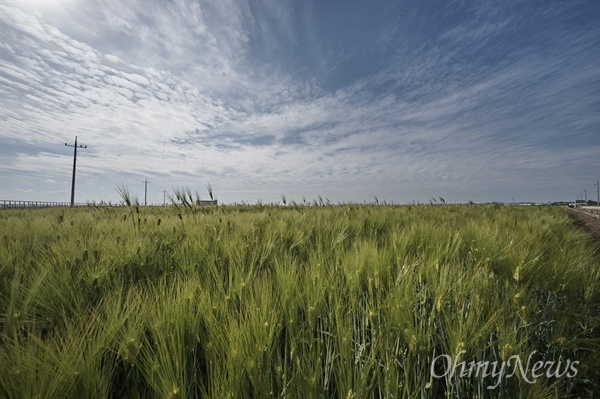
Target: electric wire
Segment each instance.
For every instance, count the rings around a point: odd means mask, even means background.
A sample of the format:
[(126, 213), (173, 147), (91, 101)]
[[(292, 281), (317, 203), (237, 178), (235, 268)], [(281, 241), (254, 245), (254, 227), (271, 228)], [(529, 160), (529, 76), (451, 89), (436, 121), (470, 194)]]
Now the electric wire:
[[(50, 131), (44, 128), (35, 122), (24, 119), (24, 118), (4, 109), (0, 109), (0, 113), (11, 118), (9, 119), (2, 119), (3, 122), (11, 124), (28, 131), (32, 131), (41, 136), (53, 142), (58, 138), (68, 142), (69, 140), (60, 135)], [(83, 162), (90, 161), (106, 171), (116, 174), (128, 180), (136, 180), (135, 178), (122, 172), (117, 170), (106, 162), (105, 162), (103, 157), (95, 151), (88, 148), (86, 148), (86, 152), (92, 153), (93, 157), (85, 157)], [(65, 156), (66, 154), (57, 152), (44, 148), (23, 139), (22, 143), (26, 145), (31, 146), (43, 152), (61, 156)]]

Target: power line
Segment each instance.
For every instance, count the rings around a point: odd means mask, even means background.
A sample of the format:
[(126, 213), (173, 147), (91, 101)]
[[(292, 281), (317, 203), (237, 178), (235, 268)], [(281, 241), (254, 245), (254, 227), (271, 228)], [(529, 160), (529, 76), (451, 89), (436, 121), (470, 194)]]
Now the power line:
[[(26, 120), (6, 110), (0, 109), (0, 112), (4, 113), (10, 116), (13, 120), (7, 121), (19, 127), (24, 128), (39, 134), (53, 142), (56, 140), (56, 137), (61, 138), (66, 141), (67, 139), (47, 130), (36, 123), (31, 121)], [(63, 155), (42, 148), (26, 141), (22, 141), (25, 143), (47, 152), (51, 152), (57, 155)], [(111, 166), (104, 164), (108, 169), (112, 171), (125, 177), (131, 178), (127, 176), (122, 174), (115, 170)], [(96, 158), (102, 158), (99, 154), (89, 148), (90, 153), (96, 156)], [(95, 161), (92, 157), (92, 161)]]
[[(40, 138), (45, 139), (51, 142), (56, 141), (57, 137), (51, 136), (51, 132), (45, 131), (32, 124), (28, 124), (27, 122), (22, 122), (10, 121), (13, 125), (19, 128), (24, 129), (29, 132), (33, 132), (37, 134)], [(62, 137), (58, 137), (60, 139), (65, 139)]]
[[(8, 121), (18, 127), (26, 129), (29, 131), (33, 131), (50, 140), (53, 141), (57, 138), (48, 136), (53, 133), (41, 128), (37, 124), (17, 118), (11, 115), (15, 120)], [(107, 170), (120, 175), (128, 179), (132, 179), (131, 177), (124, 174), (116, 170), (112, 167), (100, 160), (100, 155), (95, 152), (90, 150), (90, 152), (96, 156), (96, 158), (88, 158), (86, 159), (97, 164), (101, 166)], [(41, 147), (28, 141), (20, 141), (24, 144), (38, 149), (44, 152), (53, 154), (55, 155), (64, 156), (64, 154), (53, 151), (46, 148)], [(5, 113), (10, 114), (10, 113), (4, 110), (0, 110), (0, 111)], [(102, 163), (103, 165), (99, 164)]]
[(99, 166), (101, 162), (102, 163), (106, 169), (123, 177), (127, 179), (129, 179), (133, 180), (133, 178), (115, 169), (114, 168), (103, 161), (100, 160), (103, 159), (97, 152), (90, 150), (91, 154), (96, 156), (96, 158), (87, 158), (88, 160), (97, 163)]
[[(14, 119), (6, 121), (20, 128), (23, 128), (32, 131), (49, 140), (54, 141), (57, 137), (50, 137), (55, 134), (37, 125), (36, 123), (19, 118), (13, 114), (5, 110), (0, 110), (2, 112)], [(101, 162), (102, 157), (94, 151), (89, 151), (97, 158), (88, 158), (89, 161), (94, 162), (99, 165), (102, 163), (105, 169), (128, 179), (132, 179), (131, 176), (128, 176), (120, 172), (102, 161)], [(43, 148), (28, 141), (21, 141), (25, 144), (36, 148), (42, 151), (56, 155), (63, 156), (63, 154), (44, 148)]]
[(63, 140), (67, 140), (65, 137), (55, 132), (52, 132), (38, 123), (31, 120), (26, 119), (22, 116), (17, 115), (9, 111), (4, 109), (0, 109), (0, 113), (4, 114), (4, 115), (9, 117), (11, 119), (2, 119), (6, 122), (11, 123), (23, 128), (24, 127), (30, 130), (33, 130), (49, 139), (53, 142), (55, 141), (57, 137)]
[[(131, 175), (128, 175), (120, 171), (109, 165), (106, 160), (93, 150), (89, 149), (87, 150), (96, 157), (86, 157), (84, 163), (88, 162), (92, 162), (105, 171), (119, 175), (125, 179), (130, 181), (134, 179)], [(42, 152), (59, 156), (64, 156), (64, 153), (59, 153), (51, 150), (47, 148), (43, 148), (37, 145), (27, 141), (22, 141), (23, 144), (29, 146), (36, 148)]]
[(60, 156), (64, 156), (64, 154), (63, 154), (46, 149), (40, 147), (34, 144), (27, 142), (22, 142), (25, 144), (36, 148), (45, 153), (48, 153)]
[[(26, 119), (22, 116), (16, 114), (5, 109), (0, 109), (0, 114), (3, 122), (11, 124), (16, 127), (34, 133), (54, 143), (57, 137), (64, 139), (61, 135), (51, 131), (43, 127), (36, 122)], [(112, 173), (114, 173), (128, 180), (133, 180), (133, 177), (122, 172), (109, 165), (110, 162), (106, 160), (96, 152), (90, 149), (89, 148), (90, 153), (96, 157), (86, 157), (86, 161), (92, 162), (104, 169)], [(63, 156), (64, 154), (43, 148), (28, 141), (23, 140), (21, 142), (45, 152), (60, 156)], [(73, 146), (67, 144), (64, 145)], [(79, 148), (85, 148), (80, 146)]]

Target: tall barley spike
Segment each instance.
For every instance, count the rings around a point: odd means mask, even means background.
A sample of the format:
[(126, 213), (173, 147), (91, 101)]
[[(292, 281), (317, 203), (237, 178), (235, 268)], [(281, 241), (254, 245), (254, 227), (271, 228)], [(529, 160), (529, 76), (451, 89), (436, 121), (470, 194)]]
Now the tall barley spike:
[(213, 201), (214, 201), (212, 185), (209, 183), (207, 183), (206, 187), (208, 192), (212, 202)]

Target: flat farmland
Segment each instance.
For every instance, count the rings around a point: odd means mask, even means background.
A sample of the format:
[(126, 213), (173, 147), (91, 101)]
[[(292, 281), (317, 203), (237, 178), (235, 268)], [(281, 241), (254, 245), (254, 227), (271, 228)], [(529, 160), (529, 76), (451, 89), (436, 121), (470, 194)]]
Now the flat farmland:
[(515, 398), (598, 397), (599, 393), (600, 263), (597, 242), (561, 208), (468, 205), (436, 206), (236, 206), (132, 207), (0, 211), (0, 398), (332, 398)]

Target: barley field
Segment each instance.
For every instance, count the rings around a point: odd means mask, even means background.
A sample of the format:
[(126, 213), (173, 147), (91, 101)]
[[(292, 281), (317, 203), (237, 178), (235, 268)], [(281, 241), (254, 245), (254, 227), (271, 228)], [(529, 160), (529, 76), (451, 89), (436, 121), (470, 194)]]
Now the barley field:
[[(597, 244), (558, 207), (516, 207), (496, 205), (406, 206), (193, 206), (141, 207), (131, 203), (124, 207), (91, 207), (79, 209), (11, 210), (0, 211), (0, 397), (15, 398), (524, 398), (599, 397), (599, 370), (600, 264)], [(470, 364), (507, 365), (505, 372), (466, 372)], [(444, 359), (464, 362), (451, 373)], [(533, 379), (532, 362), (542, 362), (542, 368)]]

